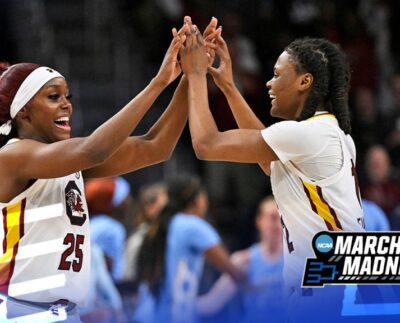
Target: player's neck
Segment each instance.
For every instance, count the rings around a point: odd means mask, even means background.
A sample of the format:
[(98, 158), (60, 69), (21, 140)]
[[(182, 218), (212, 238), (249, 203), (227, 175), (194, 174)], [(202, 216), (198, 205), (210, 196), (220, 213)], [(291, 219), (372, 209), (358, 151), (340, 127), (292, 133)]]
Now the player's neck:
[(278, 242), (273, 242), (265, 241), (266, 240), (260, 242), (260, 244), (261, 250), (264, 257), (269, 260), (274, 259), (280, 258), (282, 254), (282, 244)]

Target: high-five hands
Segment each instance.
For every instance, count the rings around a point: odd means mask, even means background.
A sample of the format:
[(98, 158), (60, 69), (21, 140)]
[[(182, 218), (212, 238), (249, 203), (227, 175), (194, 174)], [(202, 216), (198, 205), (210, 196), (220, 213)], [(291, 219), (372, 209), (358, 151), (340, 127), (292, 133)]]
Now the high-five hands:
[(208, 71), (212, 76), (216, 85), (223, 90), (228, 86), (230, 86), (234, 84), (233, 74), (232, 69), (232, 63), (228, 48), (228, 47), (220, 32), (213, 34), (210, 38), (206, 38), (206, 45), (209, 51), (214, 51), (218, 56), (220, 60), (218, 68), (211, 65), (208, 67)]
[(198, 29), (196, 25), (190, 25), (190, 30), (186, 33), (186, 37), (185, 46), (180, 49), (179, 53), (181, 60), (181, 66), (184, 73), (189, 77), (194, 74), (198, 75), (201, 74), (205, 75), (207, 71), (209, 60), (203, 38)]
[(184, 47), (186, 36), (189, 32), (189, 24), (185, 21), (182, 27), (178, 32), (176, 28), (172, 29), (173, 38), (167, 51), (164, 57), (163, 61), (157, 74), (155, 78), (157, 80), (164, 86), (166, 86), (172, 82), (180, 75), (182, 71), (178, 61), (178, 54), (180, 49)]
[[(217, 28), (218, 20), (214, 17), (213, 17), (201, 36), (196, 26), (192, 24), (191, 18), (187, 16), (185, 18), (185, 24), (187, 24), (189, 29), (186, 33), (186, 43), (180, 48), (181, 65), (185, 74), (199, 74), (206, 73), (206, 70), (211, 74), (217, 86), (222, 89), (234, 84), (231, 59), (227, 45), (221, 34), (223, 30), (221, 26)], [(213, 67), (214, 60), (216, 55), (220, 58), (220, 62), (218, 67)], [(207, 57), (207, 70), (205, 68), (206, 63), (204, 59), (205, 54)]]

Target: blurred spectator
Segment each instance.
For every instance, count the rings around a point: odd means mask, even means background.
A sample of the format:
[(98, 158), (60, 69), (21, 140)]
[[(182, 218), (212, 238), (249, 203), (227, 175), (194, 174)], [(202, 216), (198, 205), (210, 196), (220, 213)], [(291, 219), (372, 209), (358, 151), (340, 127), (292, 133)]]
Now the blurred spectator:
[(137, 261), (138, 253), (144, 238), (147, 233), (150, 226), (158, 217), (168, 200), (167, 190), (165, 185), (161, 183), (157, 183), (145, 187), (139, 192), (138, 209), (135, 217), (135, 231), (127, 240), (125, 251), (125, 270), (124, 279), (129, 280), (136, 280), (137, 276)]
[(265, 322), (268, 316), (268, 322), (281, 322), (283, 319), (283, 276), (282, 229), (279, 212), (276, 203), (272, 197), (267, 197), (260, 202), (256, 217), (256, 226), (260, 236), (260, 242), (255, 244), (247, 249), (236, 252), (232, 256), (232, 261), (246, 273), (246, 279), (247, 285), (239, 287), (235, 283), (229, 276), (225, 274), (219, 279), (208, 293), (199, 297), (197, 306), (200, 314), (203, 316), (209, 316), (221, 311), (232, 299), (237, 294), (239, 294), (242, 307), (241, 312), (237, 307), (234, 315), (228, 313), (229, 318), (224, 318), (224, 321), (250, 323)]
[(114, 281), (119, 281), (123, 278), (124, 264), (124, 253), (126, 234), (126, 229), (120, 221), (120, 219), (116, 219), (111, 216), (114, 209), (120, 206), (129, 198), (130, 192), (130, 185), (125, 179), (120, 177), (116, 178), (112, 178), (96, 179), (88, 181), (85, 185), (85, 192), (88, 206), (91, 217), (90, 227), (91, 233), (91, 241), (100, 247), (103, 252), (110, 261), (110, 270)]
[(365, 229), (367, 231), (390, 231), (390, 224), (386, 215), (382, 209), (374, 202), (362, 199), (362, 205), (364, 213)]
[(352, 71), (351, 78), (351, 87), (350, 92), (351, 96), (359, 87), (365, 87), (375, 89), (377, 85), (376, 83), (377, 79), (376, 60), (374, 42), (366, 31), (364, 22), (362, 20), (357, 14), (356, 9), (352, 9), (344, 11), (339, 11), (341, 16), (341, 23), (337, 26), (340, 31), (341, 36), (340, 41), (341, 46), (346, 53)]
[(379, 145), (376, 145), (371, 147), (367, 153), (366, 160), (366, 170), (367, 182), (362, 189), (362, 196), (367, 199), (377, 203), (384, 211), (390, 217), (394, 210), (400, 203), (400, 186), (393, 172), (390, 158), (385, 148)]
[(372, 90), (366, 87), (359, 87), (355, 92), (353, 97), (354, 107), (354, 112), (352, 116), (352, 130), (354, 134), (354, 141), (356, 142), (357, 150), (357, 154), (362, 158), (358, 158), (357, 162), (358, 168), (363, 168), (364, 164), (364, 157), (366, 152), (369, 147), (375, 144), (382, 143), (384, 136), (390, 131), (386, 127), (382, 127), (384, 121), (376, 105), (376, 101)]
[(391, 131), (386, 137), (386, 144), (388, 148), (390, 154), (393, 159), (394, 166), (400, 167), (400, 74), (396, 73), (392, 78), (392, 82), (391, 86), (393, 101), (393, 106), (391, 114), (389, 114), (381, 128), (385, 129), (389, 129)]

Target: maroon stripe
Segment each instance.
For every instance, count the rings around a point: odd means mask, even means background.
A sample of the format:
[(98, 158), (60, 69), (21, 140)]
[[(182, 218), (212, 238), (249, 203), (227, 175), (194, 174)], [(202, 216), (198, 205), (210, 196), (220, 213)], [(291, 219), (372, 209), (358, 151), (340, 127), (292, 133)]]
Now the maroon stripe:
[[(308, 189), (304, 184), (303, 182), (302, 182), (305, 192), (310, 202), (311, 207), (314, 212), (319, 215), (317, 211), (316, 205), (314, 203), (311, 198), (310, 193)], [(331, 224), (323, 218), (321, 217), (324, 221), (328, 229), (328, 230), (333, 231), (333, 228)]]
[(328, 230), (333, 231), (334, 231), (334, 229), (331, 224), (332, 223), (330, 223), (324, 219), (324, 221), (328, 229)]
[(322, 192), (321, 187), (317, 186), (316, 186), (318, 194), (322, 202), (324, 202), (328, 207), (330, 212), (334, 219), (336, 227), (340, 229), (342, 229), (342, 226), (338, 218), (336, 213), (332, 207), (331, 209), (331, 207), (324, 198), (322, 194)]
[(24, 233), (24, 214), (26, 203), (26, 198), (21, 201), (20, 217), (19, 230), (19, 239), (13, 248), (13, 253), (9, 266), (8, 276), (6, 280), (1, 287), (1, 291), (7, 294), (8, 294), (8, 288), (14, 271), (16, 260), (16, 256), (18, 251), (19, 243), (20, 240)]
[(20, 218), (19, 229), (19, 238), (21, 239), (23, 237), (24, 233), (24, 216), (26, 204), (26, 198), (24, 198), (21, 202)]
[(352, 159), (351, 160), (352, 167), (351, 169), (353, 178), (354, 176), (355, 186), (355, 190), (358, 201), (361, 208), (362, 208), (362, 206), (360, 192), (358, 178), (358, 176), (356, 168)]
[(8, 294), (8, 290), (11, 278), (13, 274), (15, 266), (15, 262), (16, 256), (18, 251), (19, 241), (18, 241), (13, 248), (13, 253), (12, 258), (10, 263), (9, 268), (8, 276), (2, 287), (1, 285), (1, 289), (4, 293)]
[(7, 235), (8, 231), (7, 224), (7, 209), (6, 207), (2, 209), (3, 217), (3, 227), (4, 231), (3, 248), (3, 254), (5, 254), (7, 250)]

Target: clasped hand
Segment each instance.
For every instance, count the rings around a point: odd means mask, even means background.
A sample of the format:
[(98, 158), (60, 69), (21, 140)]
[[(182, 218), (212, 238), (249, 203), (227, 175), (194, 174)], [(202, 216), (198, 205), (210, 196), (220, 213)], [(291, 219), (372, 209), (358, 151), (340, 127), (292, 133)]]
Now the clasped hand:
[[(222, 30), (222, 26), (217, 28), (217, 19), (213, 17), (208, 25), (202, 35), (200, 33), (196, 26), (192, 24), (190, 17), (185, 17), (185, 23), (189, 26), (185, 34), (185, 41), (182, 45), (179, 51), (179, 55), (181, 60), (181, 67), (186, 76), (206, 74), (207, 70), (212, 76), (217, 86), (222, 89), (229, 85), (234, 85), (233, 78), (232, 65), (228, 47), (221, 34)], [(213, 67), (214, 60), (216, 55), (219, 57), (219, 67)]]
[[(213, 17), (204, 31), (202, 36), (196, 25), (192, 24), (191, 18), (186, 16), (182, 27), (178, 32), (176, 28), (172, 29), (173, 38), (165, 56), (156, 78), (165, 86), (169, 84), (173, 81), (181, 74), (182, 70), (188, 77), (192, 75), (204, 75), (208, 72), (212, 75), (217, 86), (221, 88), (228, 84), (233, 84), (232, 65), (227, 45), (221, 35), (222, 27), (217, 27), (218, 20)], [(219, 55), (220, 63), (218, 67), (213, 67), (215, 55)], [(181, 59), (179, 64), (178, 57)]]

